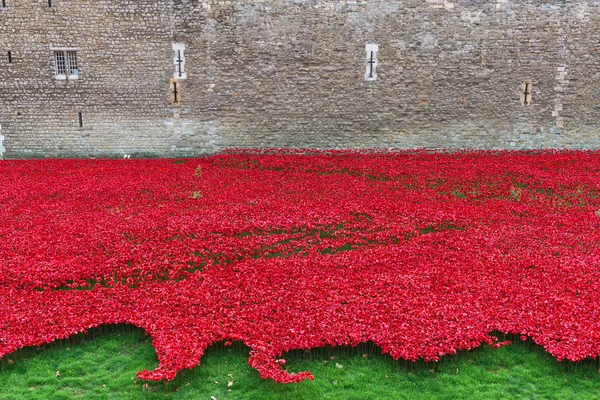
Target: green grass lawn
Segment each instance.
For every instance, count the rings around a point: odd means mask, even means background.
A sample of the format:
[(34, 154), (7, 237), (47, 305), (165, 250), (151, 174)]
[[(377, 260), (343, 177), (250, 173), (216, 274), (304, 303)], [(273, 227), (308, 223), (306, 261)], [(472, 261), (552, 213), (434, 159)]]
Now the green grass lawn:
[(600, 398), (600, 377), (596, 363), (592, 361), (577, 364), (559, 363), (537, 346), (515, 340), (513, 345), (494, 350), (487, 345), (475, 350), (445, 357), (440, 364), (408, 363), (377, 354), (379, 350), (366, 345), (353, 349), (326, 349), (309, 352), (299, 351), (286, 356), (289, 371), (311, 370), (316, 379), (298, 384), (284, 385), (260, 379), (258, 373), (247, 365), (248, 348), (238, 343), (229, 348), (219, 344), (212, 347), (202, 359), (201, 365), (195, 369), (181, 372), (175, 380), (166, 386), (161, 383), (146, 383), (135, 378), (136, 371), (156, 368), (158, 360), (147, 336), (141, 331), (125, 327), (105, 327), (84, 341), (78, 338), (49, 345), (44, 348), (26, 349), (4, 359), (0, 373), (0, 399), (60, 399), (73, 398), (96, 399), (261, 399), (451, 399), (480, 398), (493, 399)]

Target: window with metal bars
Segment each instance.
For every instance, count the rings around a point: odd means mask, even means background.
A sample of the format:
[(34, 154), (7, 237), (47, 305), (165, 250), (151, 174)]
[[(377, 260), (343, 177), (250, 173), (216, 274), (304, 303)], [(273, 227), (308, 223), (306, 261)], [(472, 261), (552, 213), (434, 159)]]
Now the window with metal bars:
[(55, 67), (56, 79), (77, 79), (79, 74), (77, 52), (73, 50), (60, 50), (54, 52), (55, 58)]
[(78, 71), (77, 56), (76, 51), (69, 51), (65, 53), (67, 54), (68, 67), (69, 75), (78, 75)]

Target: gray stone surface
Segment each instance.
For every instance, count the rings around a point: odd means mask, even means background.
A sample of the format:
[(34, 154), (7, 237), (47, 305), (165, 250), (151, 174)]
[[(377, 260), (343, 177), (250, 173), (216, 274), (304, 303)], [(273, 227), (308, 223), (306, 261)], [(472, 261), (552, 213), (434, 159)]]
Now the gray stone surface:
[[(600, 148), (600, 0), (234, 0), (54, 0), (50, 9), (46, 0), (7, 0), (7, 8), (0, 10), (0, 117), (6, 157), (87, 156), (181, 156), (213, 153), (232, 147), (390, 148), (468, 148), (483, 149)], [(59, 81), (54, 78), (53, 48), (78, 48), (80, 79)], [(184, 43), (186, 79), (181, 81), (181, 107), (170, 105), (170, 81), (174, 72), (173, 43)], [(365, 83), (365, 44), (378, 44), (377, 81)], [(531, 106), (521, 105), (521, 85), (528, 78), (534, 87)], [(79, 127), (78, 112), (82, 112), (84, 127)], [(7, 51), (12, 51), (13, 63), (8, 63)]]

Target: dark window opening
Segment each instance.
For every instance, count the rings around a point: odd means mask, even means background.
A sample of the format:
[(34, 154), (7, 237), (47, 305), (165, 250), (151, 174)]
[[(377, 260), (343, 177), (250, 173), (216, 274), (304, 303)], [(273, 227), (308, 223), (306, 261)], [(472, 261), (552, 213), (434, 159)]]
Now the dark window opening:
[(48, 7), (52, 7), (52, 0), (48, 0)]
[(12, 52), (10, 51), (8, 51), (8, 62), (9, 64), (12, 63)]
[(79, 121), (79, 126), (80, 128), (83, 127), (83, 123), (82, 114), (80, 111), (78, 115)]
[(6, 0), (2, 0), (2, 8), (6, 8)]

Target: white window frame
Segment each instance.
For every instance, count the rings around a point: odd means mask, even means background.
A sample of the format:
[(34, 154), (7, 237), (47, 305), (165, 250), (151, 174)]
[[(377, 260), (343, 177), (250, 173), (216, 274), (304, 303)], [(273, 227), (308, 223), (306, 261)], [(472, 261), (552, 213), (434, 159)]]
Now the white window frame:
[(366, 49), (366, 62), (365, 81), (369, 82), (377, 80), (377, 76), (378, 56), (379, 46), (376, 44), (366, 44), (365, 51)]
[[(79, 78), (79, 74), (78, 49), (76, 48), (52, 48), (53, 59), (55, 72), (55, 79), (60, 80), (74, 80)], [(62, 67), (59, 70), (59, 55), (62, 55), (63, 63)]]
[[(184, 53), (186, 48), (185, 43), (173, 43), (172, 46), (174, 54), (174, 59), (175, 71), (173, 77), (178, 80), (184, 80), (187, 78), (187, 74), (185, 71), (185, 55)], [(181, 59), (178, 58), (181, 57)]]

